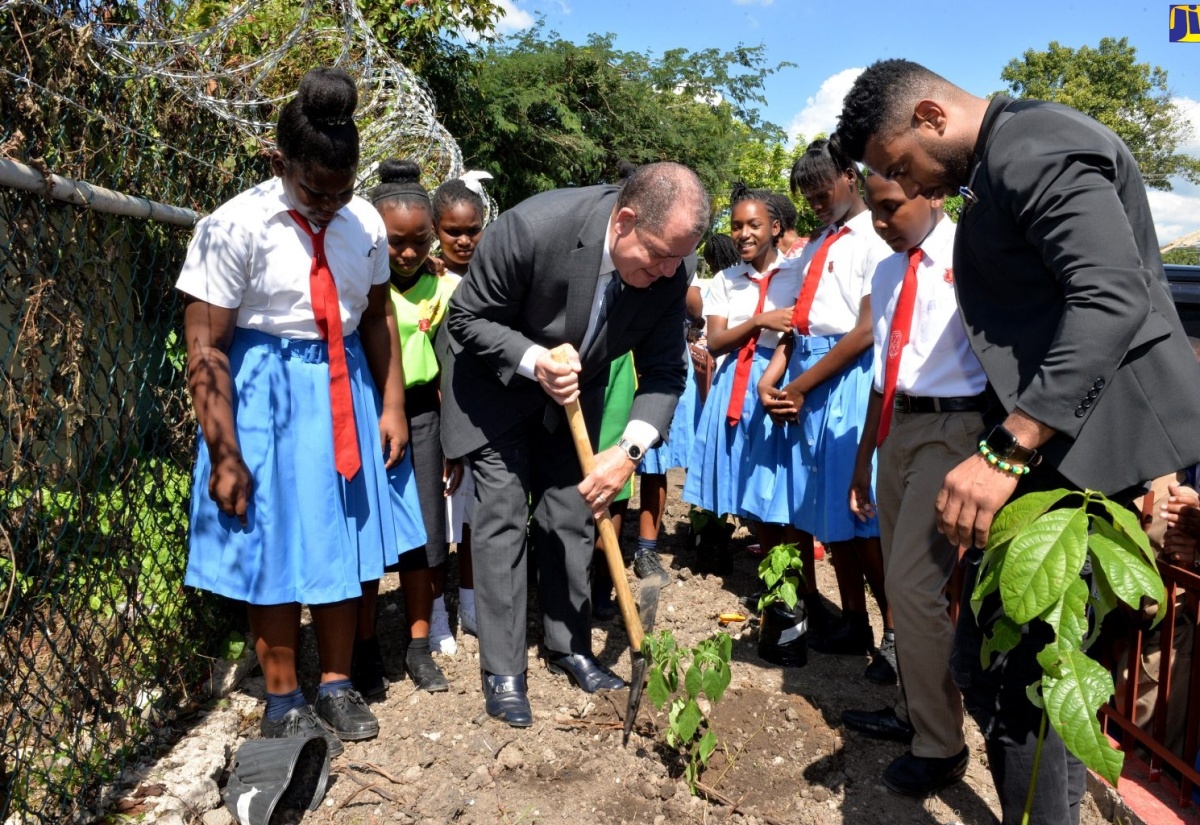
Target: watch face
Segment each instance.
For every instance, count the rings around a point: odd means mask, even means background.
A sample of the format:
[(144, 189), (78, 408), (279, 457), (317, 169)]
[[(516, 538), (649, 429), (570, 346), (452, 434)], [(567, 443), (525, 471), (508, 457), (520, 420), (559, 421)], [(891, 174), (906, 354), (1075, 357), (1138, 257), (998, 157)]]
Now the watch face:
[(988, 448), (994, 453), (1001, 458), (1007, 458), (1011, 456), (1015, 450), (1019, 448), (1019, 443), (1015, 437), (1011, 433), (1001, 426), (997, 426), (991, 431), (986, 440)]
[(637, 461), (642, 458), (643, 452), (639, 446), (635, 445), (630, 445), (627, 449), (627, 453), (632, 460)]

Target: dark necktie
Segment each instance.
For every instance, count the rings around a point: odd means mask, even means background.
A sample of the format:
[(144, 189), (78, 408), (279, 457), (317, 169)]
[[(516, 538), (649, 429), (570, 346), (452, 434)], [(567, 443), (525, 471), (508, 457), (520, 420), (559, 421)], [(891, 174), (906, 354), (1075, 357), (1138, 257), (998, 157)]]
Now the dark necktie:
[(618, 273), (614, 271), (608, 274), (608, 281), (602, 294), (596, 325), (588, 342), (587, 348), (590, 349), (599, 336), (602, 329), (608, 318), (612, 308), (621, 293), (623, 283)]

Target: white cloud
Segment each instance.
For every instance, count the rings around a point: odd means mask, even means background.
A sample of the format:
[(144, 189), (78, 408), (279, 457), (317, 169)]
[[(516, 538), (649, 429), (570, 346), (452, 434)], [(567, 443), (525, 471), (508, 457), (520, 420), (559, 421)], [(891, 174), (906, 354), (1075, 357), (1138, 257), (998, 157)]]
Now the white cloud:
[(1173, 179), (1174, 190), (1170, 192), (1155, 190), (1148, 190), (1148, 197), (1157, 235), (1160, 245), (1165, 245), (1177, 238), (1200, 229), (1200, 185), (1188, 183), (1180, 179)]
[(1191, 124), (1191, 134), (1187, 142), (1178, 147), (1180, 151), (1195, 155), (1200, 155), (1200, 101), (1180, 96), (1173, 99), (1180, 112)]
[(831, 134), (836, 126), (837, 118), (841, 111), (844, 98), (864, 67), (846, 69), (831, 76), (822, 82), (815, 95), (807, 98), (805, 106), (793, 118), (787, 130), (789, 140), (794, 142), (800, 135), (806, 140), (811, 140), (819, 133)]
[(521, 31), (534, 25), (534, 18), (530, 13), (518, 7), (514, 0), (496, 0), (496, 4), (500, 10), (501, 14), (495, 25), (496, 31), (503, 36)]

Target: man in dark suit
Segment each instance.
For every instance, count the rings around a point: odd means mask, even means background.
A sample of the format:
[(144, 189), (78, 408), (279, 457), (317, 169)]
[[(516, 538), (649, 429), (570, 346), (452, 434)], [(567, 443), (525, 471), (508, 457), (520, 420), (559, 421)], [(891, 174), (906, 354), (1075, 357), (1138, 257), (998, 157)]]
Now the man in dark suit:
[[(622, 688), (625, 684), (591, 654), (589, 569), (594, 547), (594, 514), (602, 511), (630, 477), (645, 450), (667, 433), (676, 402), (685, 385), (684, 337), (686, 270), (710, 218), (708, 196), (694, 172), (678, 164), (660, 163), (640, 167), (620, 187), (600, 186), (542, 193), (503, 213), (486, 231), (463, 281), (450, 302), (448, 318), (437, 340), (442, 366), (442, 437), (447, 457), (468, 457), (477, 487), (472, 521), (478, 626), (486, 710), (513, 726), (529, 726), (533, 719), (526, 695), (526, 526), (532, 505), (531, 533), (549, 667), (588, 691)], [(578, 397), (595, 447), (611, 360), (632, 349), (639, 379), (628, 426), (619, 444), (598, 454), (595, 470), (583, 478), (562, 406)], [(556, 362), (550, 351), (564, 344), (570, 353), (568, 364)]]
[[(1012, 465), (1033, 469), (1021, 477), (991, 465), (980, 451), (948, 474), (938, 499), (939, 529), (953, 542), (969, 548), (968, 595), (994, 515), (1015, 494), (1060, 487), (1098, 490), (1126, 502), (1150, 480), (1200, 459), (1200, 431), (1194, 420), (1200, 405), (1200, 374), (1171, 300), (1142, 179), (1130, 151), (1111, 130), (1071, 108), (1039, 101), (977, 98), (921, 66), (905, 60), (887, 60), (867, 68), (847, 95), (835, 137), (849, 154), (900, 185), (910, 197), (963, 194), (965, 203), (955, 243), (954, 276), (966, 330), (998, 402), (985, 446)], [(1028, 700), (1024, 689), (1041, 675), (1035, 656), (1049, 639), (1046, 626), (1037, 624), (1016, 648), (982, 669), (978, 653), (982, 637), (1000, 615), (996, 594), (983, 603), (978, 622), (970, 609), (961, 610), (952, 665), (967, 704), (983, 730), (1006, 824), (1019, 821), (1027, 792), (1041, 714)], [(1085, 773), (1051, 729), (1044, 744), (1031, 822), (1077, 823)], [(913, 758), (910, 765), (913, 795), (932, 792), (954, 779), (949, 766)]]

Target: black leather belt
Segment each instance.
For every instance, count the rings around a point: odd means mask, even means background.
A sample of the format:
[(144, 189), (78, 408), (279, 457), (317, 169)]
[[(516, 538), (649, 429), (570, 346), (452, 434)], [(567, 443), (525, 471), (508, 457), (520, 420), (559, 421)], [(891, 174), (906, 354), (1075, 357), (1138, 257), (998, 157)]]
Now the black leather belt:
[(936, 397), (914, 396), (903, 394), (896, 394), (894, 401), (894, 411), (905, 413), (985, 412), (987, 406), (986, 396), (982, 394), (966, 397)]

